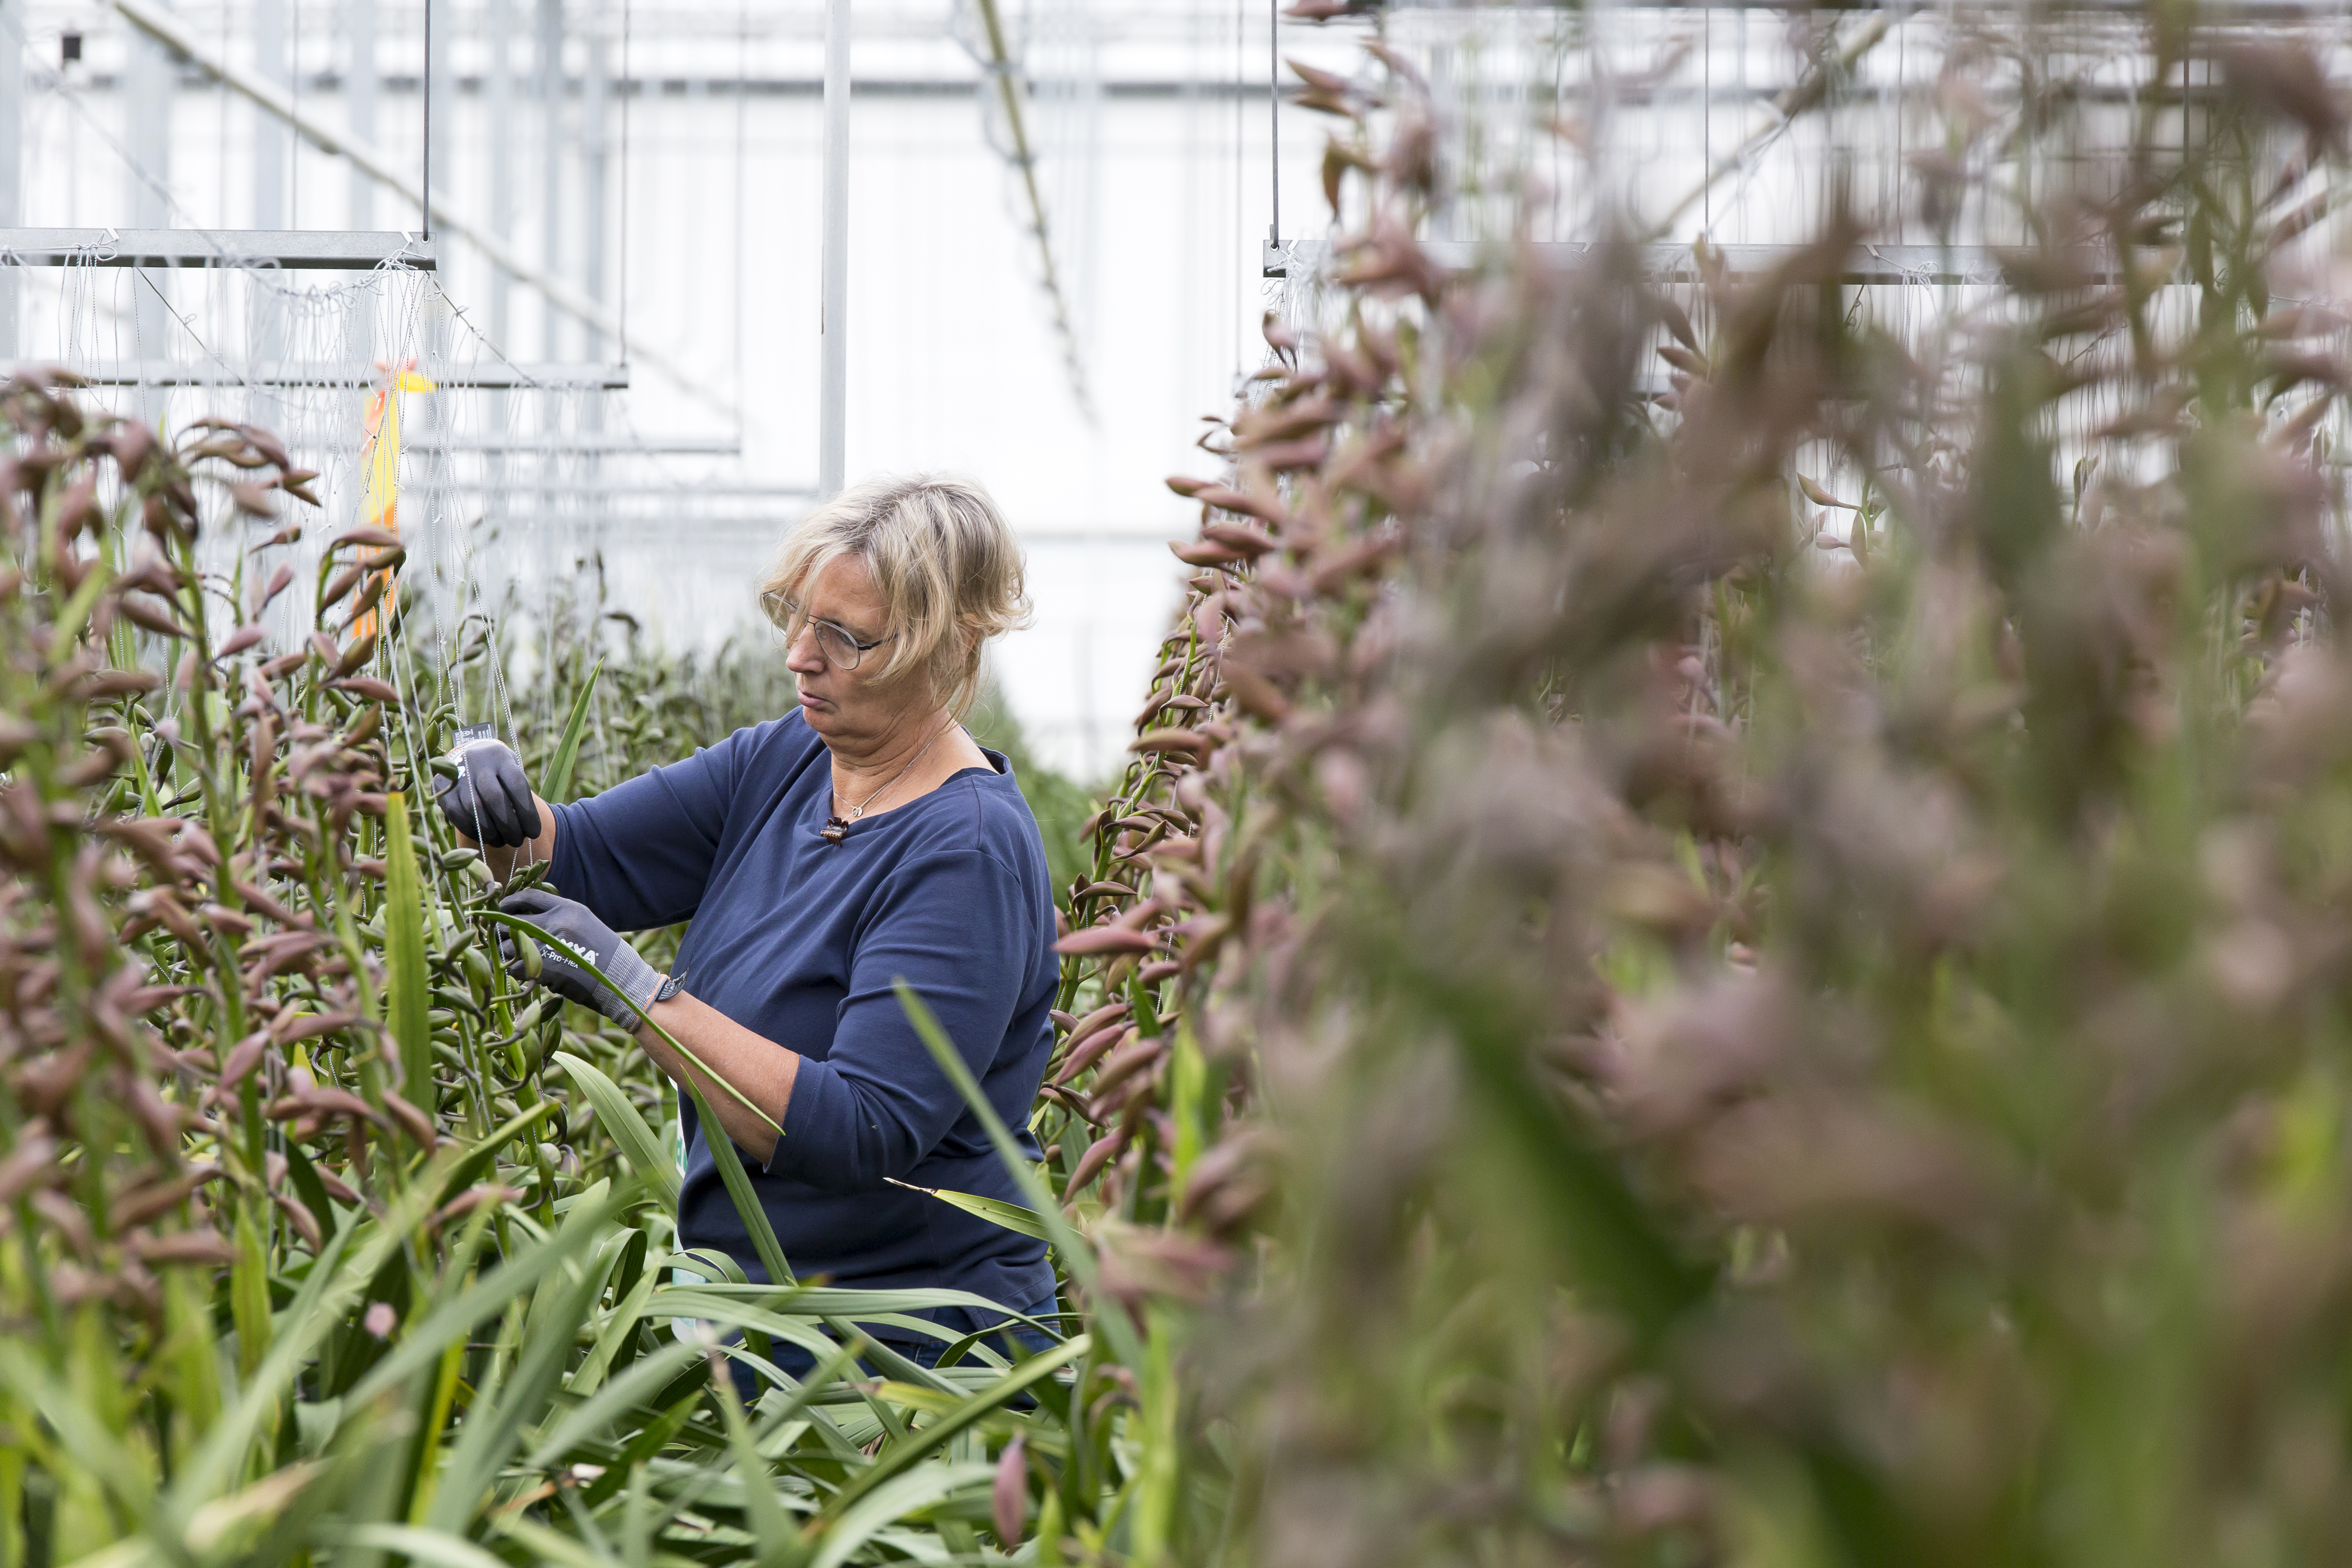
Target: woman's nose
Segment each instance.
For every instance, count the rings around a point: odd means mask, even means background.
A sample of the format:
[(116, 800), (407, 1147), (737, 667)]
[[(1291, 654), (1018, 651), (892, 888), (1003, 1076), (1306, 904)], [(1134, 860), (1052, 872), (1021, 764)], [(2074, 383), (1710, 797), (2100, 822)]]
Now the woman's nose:
[(796, 673), (815, 673), (826, 668), (826, 662), (818, 647), (814, 629), (804, 626), (792, 640), (787, 650), (786, 665), (789, 669)]

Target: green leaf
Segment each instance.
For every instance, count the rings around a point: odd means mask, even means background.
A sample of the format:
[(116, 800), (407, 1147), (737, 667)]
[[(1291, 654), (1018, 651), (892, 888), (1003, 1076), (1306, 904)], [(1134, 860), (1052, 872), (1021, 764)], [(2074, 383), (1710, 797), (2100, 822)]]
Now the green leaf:
[(399, 1046), (406, 1095), (429, 1115), (432, 1111), (429, 993), (421, 884), (403, 792), (392, 792), (386, 798), (385, 828), (386, 894), (383, 918), (385, 935), (387, 1023)]
[(1035, 1210), (993, 1198), (949, 1190), (924, 1187), (886, 1177), (889, 1184), (922, 1193), (1008, 1229), (1041, 1241), (1052, 1240), (1044, 1217)]
[(452, 1200), (492, 1168), (499, 1151), (542, 1121), (551, 1118), (558, 1107), (554, 1100), (543, 1100), (538, 1105), (520, 1111), (474, 1146), (455, 1165), (440, 1189), (439, 1203)]
[(238, 1337), (238, 1373), (249, 1377), (267, 1354), (272, 1336), (268, 1259), (250, 1207), (240, 1204), (236, 1212), (234, 1244), (236, 1255), (231, 1276), (232, 1322)]
[(49, 645), (49, 658), (53, 662), (64, 659), (79, 637), (83, 626), (112, 575), (102, 562), (89, 570), (56, 617)]
[(674, 1342), (643, 1357), (580, 1405), (570, 1411), (535, 1448), (525, 1466), (533, 1469), (544, 1469), (578, 1444), (601, 1433), (604, 1427), (641, 1399), (659, 1393), (677, 1373), (705, 1354), (704, 1348), (689, 1342)]
[(926, 1466), (873, 1489), (824, 1531), (823, 1547), (809, 1564), (809, 1568), (838, 1568), (879, 1531), (911, 1512), (992, 1479), (995, 1467), (979, 1463), (940, 1463)]
[(724, 1421), (729, 1446), (734, 1458), (744, 1500), (746, 1515), (757, 1542), (759, 1568), (781, 1568), (795, 1555), (799, 1531), (776, 1498), (772, 1473), (759, 1454), (731, 1378), (715, 1378), (713, 1387)]
[(649, 1189), (660, 1196), (667, 1209), (675, 1214), (680, 1196), (680, 1178), (664, 1144), (623, 1090), (604, 1073), (578, 1056), (560, 1049), (552, 1055), (590, 1102), (631, 1168)]
[(501, 1559), (456, 1535), (416, 1526), (378, 1522), (356, 1526), (343, 1535), (344, 1545), (403, 1553), (413, 1563), (438, 1564), (443, 1568), (510, 1568)]
[(690, 1098), (722, 1181), (744, 1224), (771, 1281), (788, 1286), (796, 1282), (772, 1225), (749, 1180), (731, 1139), (690, 1079), (683, 1088)]
[[(791, 1288), (764, 1285), (706, 1282), (698, 1285), (676, 1287), (766, 1306), (774, 1310), (800, 1312), (812, 1316), (843, 1316), (861, 1319), (878, 1314), (909, 1312), (938, 1307), (970, 1307), (1011, 1317), (1024, 1322), (1035, 1322), (1020, 1312), (979, 1294), (964, 1290), (917, 1288), (862, 1290), (844, 1288), (804, 1286)], [(680, 1259), (696, 1256), (680, 1252)]]
[(78, 1396), (29, 1353), (29, 1341), (0, 1340), (0, 1385), (11, 1390), (23, 1406), (37, 1410), (54, 1431), (63, 1450), (113, 1497), (124, 1513), (134, 1521), (144, 1521), (152, 1506), (148, 1467), (110, 1430), (88, 1401)]
[(546, 799), (552, 803), (570, 800), (578, 751), (603, 662), (601, 658), (588, 675), (572, 704), (562, 736), (545, 776)]
[(499, 1534), (522, 1545), (543, 1563), (560, 1564), (566, 1568), (609, 1568), (613, 1559), (593, 1552), (581, 1542), (522, 1515), (506, 1516), (495, 1516), (492, 1526)]
[(322, 1237), (333, 1234), (338, 1223), (331, 1198), (311, 1161), (299, 1141), (290, 1139), (284, 1143), (290, 1175), (297, 1195), (317, 1220)]
[[(591, 1350), (568, 1380), (567, 1388), (583, 1398), (595, 1392), (625, 1345), (633, 1343), (634, 1326), (644, 1302), (652, 1296), (664, 1264), (658, 1258), (644, 1269), (625, 1298), (610, 1312)], [(622, 1363), (625, 1368), (632, 1358), (623, 1358)]]
[[(395, 1197), (382, 1218), (356, 1209), (331, 1238), (279, 1322), (284, 1326), (255, 1375), (243, 1381), (236, 1402), (207, 1433), (200, 1448), (175, 1473), (164, 1509), (166, 1531), (184, 1534), (186, 1521), (197, 1507), (223, 1494), (243, 1468), (251, 1443), (266, 1419), (275, 1415), (303, 1364), (320, 1340), (343, 1322), (347, 1311), (394, 1248), (402, 1245), (426, 1212), (427, 1184), (419, 1183)], [(352, 1243), (364, 1232), (368, 1240), (354, 1250)]]
[(856, 1510), (849, 1506), (885, 1485), (891, 1478), (908, 1468), (924, 1454), (970, 1427), (1061, 1367), (1083, 1356), (1091, 1345), (1090, 1337), (1079, 1335), (1034, 1356), (963, 1400), (953, 1411), (882, 1450), (872, 1464), (851, 1479), (835, 1499), (833, 1508), (845, 1510), (840, 1516), (844, 1524)]
[[(1045, 1227), (1049, 1240), (1071, 1275), (1091, 1299), (1102, 1299), (1093, 1251), (1068, 1223), (1041, 1176), (1032, 1166), (929, 1008), (902, 978), (893, 984), (912, 1026), (988, 1133), (999, 1157)], [(1142, 1348), (1126, 1314), (1113, 1311), (1097, 1314), (1096, 1321), (1117, 1362), (1131, 1367), (1142, 1364)]]
[(633, 1194), (617, 1191), (597, 1205), (572, 1209), (553, 1238), (522, 1252), (404, 1332), (401, 1343), (362, 1379), (346, 1398), (346, 1406), (358, 1407), (420, 1369), (436, 1363), (445, 1348), (524, 1291), (533, 1288), (585, 1248), (601, 1232), (605, 1223), (624, 1210)]
[(719, 1323), (789, 1341), (819, 1356), (829, 1353), (835, 1344), (811, 1319), (787, 1316), (733, 1300), (699, 1296), (690, 1288), (656, 1290), (639, 1309), (644, 1319), (657, 1321), (664, 1318), (690, 1317), (700, 1321)]
[(603, 1285), (602, 1276), (591, 1270), (564, 1289), (549, 1311), (537, 1313), (513, 1371), (491, 1408), (471, 1407), (459, 1428), (458, 1441), (446, 1458), (427, 1525), (454, 1534), (465, 1529), (497, 1489), (505, 1465), (520, 1440), (524, 1424), (545, 1408), (561, 1380), (582, 1324), (588, 1321)]

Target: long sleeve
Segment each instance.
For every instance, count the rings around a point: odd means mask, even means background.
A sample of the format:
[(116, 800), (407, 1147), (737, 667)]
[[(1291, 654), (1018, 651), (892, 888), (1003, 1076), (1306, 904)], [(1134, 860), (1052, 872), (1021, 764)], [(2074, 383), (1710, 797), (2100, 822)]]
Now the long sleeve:
[(1011, 1123), (1023, 1121), (1035, 1083), (1015, 1084), (993, 1068), (1036, 963), (1035, 911), (1017, 873), (990, 853), (977, 849), (945, 852), (901, 867), (880, 889), (860, 924), (829, 1055), (802, 1061), (768, 1171), (831, 1192), (865, 1191), (907, 1176), (968, 1112), (961, 1095), (935, 1062), (905, 1013), (894, 984), (905, 980), (928, 1005), (974, 1075), (998, 1097), (1020, 1102), (997, 1107)]
[(549, 879), (565, 896), (577, 899), (618, 930), (639, 930), (670, 924), (691, 916), (702, 900), (738, 782), (742, 753), (755, 731), (742, 730), (677, 763), (657, 768), (583, 802), (553, 806), (558, 827)]

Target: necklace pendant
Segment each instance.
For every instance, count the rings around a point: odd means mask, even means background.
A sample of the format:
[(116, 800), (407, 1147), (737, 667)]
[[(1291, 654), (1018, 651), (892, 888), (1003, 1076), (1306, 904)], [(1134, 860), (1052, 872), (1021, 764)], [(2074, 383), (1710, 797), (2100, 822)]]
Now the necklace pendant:
[(849, 822), (836, 815), (829, 817), (826, 825), (821, 831), (821, 837), (830, 845), (838, 846), (844, 841)]

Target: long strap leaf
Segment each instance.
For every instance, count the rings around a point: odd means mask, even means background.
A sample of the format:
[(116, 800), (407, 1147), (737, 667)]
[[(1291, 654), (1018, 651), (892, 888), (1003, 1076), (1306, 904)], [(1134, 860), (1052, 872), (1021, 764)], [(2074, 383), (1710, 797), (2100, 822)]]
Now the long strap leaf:
[[(1026, 1158), (928, 1006), (902, 978), (893, 985), (912, 1026), (985, 1129), (1001, 1160), (1043, 1224), (1069, 1272), (1093, 1300), (1103, 1301), (1094, 1252), (1065, 1218), (1060, 1205)], [(1126, 1314), (1116, 1309), (1097, 1313), (1097, 1324), (1116, 1360), (1130, 1367), (1141, 1365), (1141, 1346)]]
[(856, 1501), (916, 1463), (925, 1454), (970, 1427), (1063, 1366), (1085, 1355), (1092, 1342), (1082, 1334), (1029, 1359), (962, 1401), (954, 1410), (878, 1453), (874, 1463), (847, 1481), (827, 1511), (838, 1520)]
[[(728, 1134), (690, 1077), (680, 1086), (694, 1106), (717, 1169), (772, 1282), (787, 1285), (796, 1282), (780, 1244)], [(652, 1017), (646, 1010), (607, 981), (607, 988), (627, 1004), (644, 1027), (649, 1027), (700, 1073), (725, 1089), (781, 1139), (783, 1135), (781, 1126), (730, 1082), (718, 1074)], [(571, 948), (531, 921), (498, 910), (485, 910), (481, 918), (508, 927), (546, 945), (571, 952)], [(602, 980), (604, 973), (592, 964), (586, 966)]]
[(826, 1529), (821, 1548), (808, 1568), (837, 1568), (888, 1525), (906, 1515), (967, 1489), (974, 1489), (994, 1476), (993, 1466), (967, 1462), (937, 1465), (903, 1478), (895, 1484), (876, 1489)]
[(589, 673), (574, 700), (554, 757), (544, 777), (546, 791), (545, 798), (553, 803), (570, 800), (577, 756), (592, 699), (604, 660), (600, 658)]
[(682, 1086), (693, 1103), (707, 1147), (710, 1148), (717, 1169), (772, 1282), (788, 1286), (797, 1283), (771, 1223), (749, 1179), (731, 1139), (691, 1080)]
[(387, 973), (387, 1021), (399, 1047), (406, 1094), (419, 1103), (430, 1107), (432, 1053), (428, 1010), (429, 988), (420, 878), (404, 793), (393, 792), (385, 797), (386, 895), (383, 914)]
[(436, 1361), (446, 1346), (525, 1291), (532, 1289), (599, 1238), (606, 1224), (625, 1210), (636, 1195), (625, 1187), (607, 1194), (601, 1203), (572, 1208), (553, 1237), (505, 1263), (406, 1331), (400, 1345), (367, 1373), (345, 1398), (348, 1408), (362, 1406), (376, 1394)]
[(605, 1073), (580, 1057), (559, 1050), (552, 1055), (589, 1100), (633, 1171), (675, 1214), (680, 1195), (680, 1179), (665, 1146), (627, 1097)]
[(562, 1290), (557, 1304), (526, 1337), (522, 1352), (494, 1407), (470, 1409), (459, 1430), (459, 1440), (447, 1458), (427, 1525), (455, 1534), (466, 1528), (497, 1483), (504, 1465), (520, 1441), (527, 1419), (545, 1405), (561, 1379), (581, 1324), (587, 1320), (602, 1287), (602, 1279), (592, 1271)]
[(560, 1458), (575, 1445), (600, 1433), (608, 1424), (640, 1401), (660, 1392), (677, 1373), (706, 1353), (702, 1346), (683, 1340), (667, 1344), (643, 1357), (572, 1411), (540, 1442), (525, 1463), (528, 1468), (543, 1469)]
[(950, 1190), (925, 1187), (890, 1178), (884, 1178), (890, 1184), (926, 1194), (1017, 1233), (1042, 1241), (1051, 1241), (1051, 1235), (1042, 1215), (1037, 1211), (993, 1198)]

